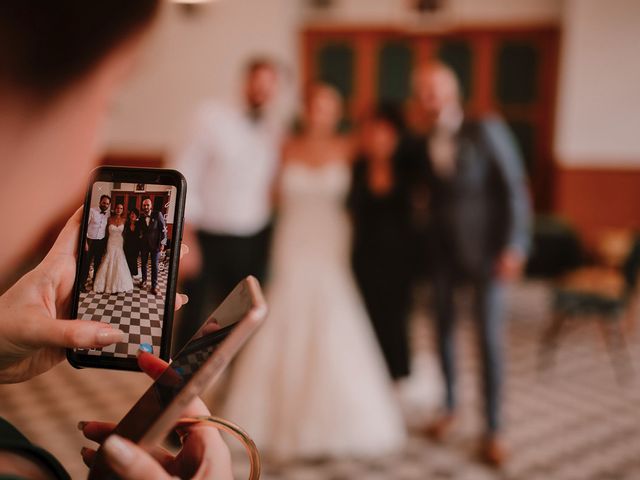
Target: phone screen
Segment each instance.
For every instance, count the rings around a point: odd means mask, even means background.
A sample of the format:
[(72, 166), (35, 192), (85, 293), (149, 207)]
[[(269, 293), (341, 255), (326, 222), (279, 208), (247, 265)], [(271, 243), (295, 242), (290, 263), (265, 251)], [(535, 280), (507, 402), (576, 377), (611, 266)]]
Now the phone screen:
[(175, 186), (155, 183), (129, 183), (113, 181), (96, 181), (91, 185), (88, 203), (89, 212), (85, 219), (79, 264), (77, 318), (106, 323), (123, 331), (126, 337), (125, 342), (96, 349), (76, 350), (77, 354), (99, 357), (135, 359), (140, 345), (145, 345), (154, 355), (167, 357), (161, 354), (170, 271), (172, 249), (179, 246), (179, 242), (175, 242), (177, 214), (176, 204), (177, 190)]

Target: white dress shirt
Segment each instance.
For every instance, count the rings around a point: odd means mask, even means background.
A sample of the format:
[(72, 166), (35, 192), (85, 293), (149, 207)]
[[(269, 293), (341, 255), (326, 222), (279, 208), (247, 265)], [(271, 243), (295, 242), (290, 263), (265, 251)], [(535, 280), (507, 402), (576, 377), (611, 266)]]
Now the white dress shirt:
[(90, 208), (89, 214), (87, 232), (87, 239), (98, 240), (105, 238), (106, 229), (108, 221), (110, 214), (109, 210), (102, 213), (100, 209), (96, 207)]
[(254, 121), (241, 109), (214, 101), (209, 101), (200, 107), (196, 115), (190, 140), (176, 158), (175, 167), (182, 172), (187, 181), (186, 219), (199, 229), (214, 234), (249, 236), (261, 231), (271, 219), (271, 190), (278, 162), (281, 133), (276, 123), (264, 120)]

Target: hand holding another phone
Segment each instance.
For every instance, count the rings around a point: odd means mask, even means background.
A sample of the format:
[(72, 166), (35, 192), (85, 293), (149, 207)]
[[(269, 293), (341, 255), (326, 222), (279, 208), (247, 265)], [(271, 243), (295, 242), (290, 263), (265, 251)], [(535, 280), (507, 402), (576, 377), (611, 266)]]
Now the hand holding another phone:
[[(109, 436), (117, 424), (100, 422), (82, 422), (78, 425), (87, 439), (104, 444), (103, 449), (107, 463), (123, 480), (134, 480), (151, 478), (158, 479), (168, 479), (172, 477), (221, 480), (232, 479), (231, 457), (228, 448), (222, 439), (217, 429), (201, 424), (192, 425), (179, 432), (183, 441), (182, 449), (175, 457), (165, 450), (159, 447), (146, 451), (135, 444), (119, 436)], [(137, 359), (139, 367), (152, 378), (157, 380), (167, 367), (166, 362), (142, 351)], [(187, 417), (198, 416), (209, 416), (210, 412), (200, 399), (196, 398), (186, 408), (183, 415)], [(85, 464), (91, 467), (96, 454), (95, 449), (83, 448), (81, 452)]]

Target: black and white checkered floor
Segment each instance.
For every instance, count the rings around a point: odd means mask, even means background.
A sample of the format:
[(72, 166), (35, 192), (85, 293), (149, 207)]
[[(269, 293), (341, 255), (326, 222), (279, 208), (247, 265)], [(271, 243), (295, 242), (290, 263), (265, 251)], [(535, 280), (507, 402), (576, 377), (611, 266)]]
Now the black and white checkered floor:
[[(398, 455), (365, 462), (348, 459), (337, 459), (320, 463), (302, 463), (280, 467), (265, 464), (262, 479), (267, 480), (410, 480), (414, 479), (589, 480), (628, 480), (640, 478), (640, 376), (622, 387), (616, 381), (610, 360), (597, 329), (589, 324), (570, 333), (561, 345), (554, 370), (541, 374), (537, 368), (537, 351), (540, 334), (547, 320), (548, 290), (545, 284), (528, 282), (514, 289), (510, 298), (510, 320), (508, 334), (508, 378), (506, 388), (506, 438), (511, 454), (504, 469), (498, 472), (482, 465), (474, 453), (482, 430), (478, 394), (477, 362), (470, 322), (462, 322), (458, 340), (460, 351), (461, 418), (450, 439), (442, 444), (435, 444), (417, 435), (412, 436), (405, 450)], [(65, 363), (50, 372), (23, 384), (0, 386), (0, 414), (13, 422), (31, 438), (53, 452), (69, 470), (73, 478), (82, 478), (87, 474), (79, 455), (80, 447), (88, 444), (74, 427), (80, 419), (118, 420), (151, 382), (138, 373), (88, 370), (75, 370)], [(430, 326), (418, 315), (414, 326), (416, 348), (427, 367), (434, 367), (430, 350)], [(433, 413), (434, 405), (418, 407), (420, 395), (408, 393), (408, 422), (418, 424)], [(640, 373), (640, 332), (630, 335), (630, 349), (636, 368)], [(247, 467), (243, 455), (239, 453), (236, 458), (236, 479), (246, 478)], [(437, 380), (415, 388), (427, 398), (437, 391)]]
[[(128, 293), (108, 294), (109, 293), (84, 292), (80, 294), (79, 318), (87, 320), (99, 320), (112, 325), (123, 331), (127, 336), (127, 342), (105, 347), (99, 350), (90, 350), (86, 352), (92, 355), (102, 355), (118, 357), (136, 356), (140, 343), (147, 343), (153, 346), (154, 355), (159, 355), (160, 351), (162, 331), (162, 322), (164, 311), (164, 296), (167, 286), (167, 269), (161, 264), (158, 273), (158, 285), (159, 295), (152, 295), (148, 289), (139, 288), (139, 281), (134, 280), (134, 290)], [(149, 264), (147, 279), (151, 280), (151, 269)]]

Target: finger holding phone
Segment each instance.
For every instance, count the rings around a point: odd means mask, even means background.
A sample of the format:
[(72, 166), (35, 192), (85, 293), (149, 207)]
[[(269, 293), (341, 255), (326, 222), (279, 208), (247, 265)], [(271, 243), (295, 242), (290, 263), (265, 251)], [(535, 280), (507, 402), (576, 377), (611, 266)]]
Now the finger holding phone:
[[(132, 442), (117, 435), (111, 435), (116, 423), (94, 422), (80, 422), (78, 426), (86, 438), (102, 445), (106, 461), (116, 474), (124, 480), (139, 480), (151, 478), (162, 480), (174, 477), (224, 480), (233, 478), (230, 453), (218, 430), (202, 424), (191, 425), (179, 432), (183, 443), (180, 452), (175, 456), (158, 446), (148, 452)], [(156, 381), (169, 366), (164, 361), (145, 352), (140, 352), (138, 359), (138, 364), (141, 370)], [(194, 398), (184, 410), (183, 415), (189, 417), (199, 417), (211, 415), (204, 403), (198, 398)], [(90, 448), (83, 448), (81, 454), (86, 465), (91, 468), (95, 459), (96, 451)]]
[[(213, 418), (198, 397), (202, 391), (218, 379), (230, 361), (265, 319), (267, 310), (258, 282), (251, 276), (241, 281), (200, 327), (186, 345), (174, 355), (170, 365), (147, 353), (138, 351), (137, 367), (156, 380), (117, 424), (94, 422), (82, 422), (78, 425), (87, 438), (103, 444), (97, 451), (84, 448), (81, 453), (86, 464), (90, 466), (89, 480), (99, 480), (111, 478), (113, 472), (126, 478), (150, 478), (148, 471), (154, 471), (153, 478), (167, 478), (166, 475), (177, 475), (183, 478), (232, 478), (227, 449), (213, 425), (233, 425), (228, 422)], [(178, 422), (184, 447), (176, 457), (158, 447)], [(240, 438), (251, 453), (251, 478), (259, 478), (259, 458), (253, 442), (234, 424), (234, 433), (241, 432)]]
[[(55, 243), (43, 261), (33, 270), (23, 277), (0, 297), (0, 383), (14, 383), (27, 380), (50, 369), (65, 359), (65, 348), (95, 348), (120, 342), (124, 337), (123, 332), (104, 323), (85, 320), (60, 320), (69, 310), (72, 288), (76, 274), (76, 261), (82, 209), (78, 209), (69, 220), (59, 235)], [(178, 294), (175, 300), (175, 309), (187, 302), (186, 296)], [(189, 251), (183, 247), (180, 255)]]

